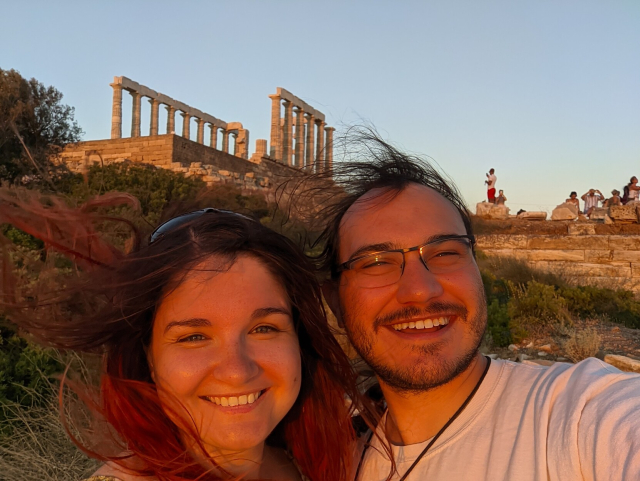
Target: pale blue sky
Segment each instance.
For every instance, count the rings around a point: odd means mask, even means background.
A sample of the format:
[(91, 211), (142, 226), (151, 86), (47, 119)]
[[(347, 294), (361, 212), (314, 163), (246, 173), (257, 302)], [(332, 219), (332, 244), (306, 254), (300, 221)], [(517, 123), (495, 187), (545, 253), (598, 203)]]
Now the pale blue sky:
[[(242, 1), (95, 1), (3, 2), (0, 11), (0, 69), (15, 69), (61, 90), (85, 133), (84, 140), (110, 137), (111, 77), (123, 75), (227, 121), (241, 121), (251, 132), (251, 152), (257, 138), (269, 138), (271, 93), (281, 85), (325, 113), (333, 126), (366, 120), (374, 125), (391, 141), (408, 150), (432, 156), (457, 183), (471, 208), (484, 197), (484, 173), (493, 166), (513, 209), (549, 209), (566, 198), (571, 189), (581, 194), (593, 186), (608, 194), (614, 188), (622, 189), (631, 175), (640, 176), (640, 0), (603, 1), (532, 0), (528, 1)], [(129, 130), (130, 101), (125, 94), (125, 132)]]

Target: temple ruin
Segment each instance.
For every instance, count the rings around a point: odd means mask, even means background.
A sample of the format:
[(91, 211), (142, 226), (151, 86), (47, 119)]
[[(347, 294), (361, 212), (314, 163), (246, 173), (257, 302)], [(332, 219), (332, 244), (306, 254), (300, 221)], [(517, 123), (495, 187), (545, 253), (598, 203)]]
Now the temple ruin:
[[(202, 178), (210, 186), (219, 183), (232, 183), (244, 190), (262, 190), (270, 194), (281, 180), (309, 172), (324, 171), (332, 166), (333, 158), (333, 127), (327, 126), (324, 114), (281, 87), (272, 95), (270, 147), (265, 139), (258, 139), (253, 154), (249, 154), (249, 130), (240, 122), (227, 122), (122, 76), (116, 77), (110, 85), (113, 89), (111, 135), (109, 139), (80, 142), (66, 147), (57, 160), (66, 163), (73, 171), (84, 172), (94, 162), (108, 163), (128, 161), (147, 164)], [(128, 92), (132, 98), (131, 137), (123, 137), (123, 91)], [(149, 136), (141, 136), (143, 97), (150, 102)], [(162, 129), (159, 124), (161, 105), (167, 110), (166, 128)], [(183, 117), (182, 130), (179, 135), (175, 132), (176, 112)], [(192, 118), (197, 126), (196, 142), (190, 140)]]

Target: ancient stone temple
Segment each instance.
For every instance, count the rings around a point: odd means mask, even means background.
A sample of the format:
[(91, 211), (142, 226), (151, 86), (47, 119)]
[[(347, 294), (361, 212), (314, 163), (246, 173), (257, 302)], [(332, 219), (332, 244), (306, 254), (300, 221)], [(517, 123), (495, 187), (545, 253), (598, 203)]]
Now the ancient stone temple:
[[(270, 195), (280, 182), (294, 176), (330, 167), (333, 159), (333, 127), (326, 126), (325, 115), (284, 89), (277, 87), (277, 93), (272, 96), (271, 145), (267, 153), (267, 140), (258, 139), (253, 153), (249, 155), (249, 132), (241, 122), (227, 122), (124, 77), (114, 77), (113, 84), (112, 120), (110, 139), (80, 142), (66, 147), (57, 160), (66, 164), (73, 170), (83, 173), (92, 163), (137, 162), (184, 173), (189, 176), (199, 176), (210, 186), (219, 183), (232, 183), (245, 190), (260, 190)], [(127, 92), (132, 97), (131, 137), (123, 137), (123, 92)], [(143, 97), (150, 103), (149, 136), (141, 136)], [(166, 126), (159, 126), (159, 111), (161, 106), (167, 110)], [(183, 117), (181, 134), (175, 133), (176, 113)], [(194, 118), (197, 131), (195, 141), (191, 141), (191, 125)]]

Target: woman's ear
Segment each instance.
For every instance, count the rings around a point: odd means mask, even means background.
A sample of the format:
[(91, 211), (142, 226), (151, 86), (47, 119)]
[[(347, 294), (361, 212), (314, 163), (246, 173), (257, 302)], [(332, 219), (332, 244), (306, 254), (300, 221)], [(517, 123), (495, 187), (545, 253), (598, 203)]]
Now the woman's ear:
[(340, 308), (338, 283), (330, 280), (323, 283), (321, 287), (323, 295), (329, 307), (336, 318), (338, 325), (342, 328), (344, 328), (344, 324), (342, 318)]

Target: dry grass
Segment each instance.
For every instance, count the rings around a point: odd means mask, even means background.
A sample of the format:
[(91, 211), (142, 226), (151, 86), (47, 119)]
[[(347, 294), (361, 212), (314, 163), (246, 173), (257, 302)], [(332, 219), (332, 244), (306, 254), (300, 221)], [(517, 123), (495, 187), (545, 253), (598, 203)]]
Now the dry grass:
[[(57, 382), (49, 381), (49, 386), (44, 394), (25, 388), (25, 394), (30, 394), (34, 400), (33, 405), (27, 406), (16, 403), (7, 403), (0, 405), (5, 418), (0, 424), (0, 433), (6, 433), (0, 439), (0, 479), (4, 481), (63, 481), (84, 479), (96, 470), (98, 462), (88, 457), (72, 443), (60, 419)], [(67, 410), (73, 410), (73, 418), (82, 418), (84, 414), (76, 403), (67, 406)], [(75, 436), (81, 437), (78, 432), (73, 432)]]
[(595, 329), (591, 328), (586, 328), (586, 329), (572, 333), (569, 338), (564, 344), (564, 350), (567, 357), (574, 362), (578, 362), (590, 357), (594, 357), (598, 352), (600, 348), (602, 340), (601, 337)]

